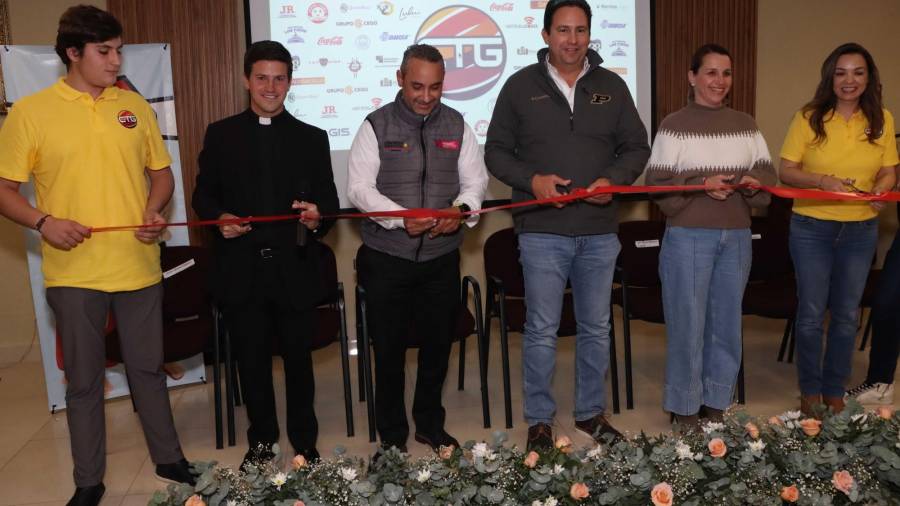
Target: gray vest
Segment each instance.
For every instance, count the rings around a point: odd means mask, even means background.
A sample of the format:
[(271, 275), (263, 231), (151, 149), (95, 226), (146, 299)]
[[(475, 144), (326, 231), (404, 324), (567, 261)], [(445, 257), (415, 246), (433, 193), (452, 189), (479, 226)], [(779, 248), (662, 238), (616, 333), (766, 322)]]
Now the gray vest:
[[(458, 164), (464, 129), (463, 115), (440, 103), (427, 118), (413, 112), (398, 95), (395, 101), (369, 114), (367, 120), (372, 126), (378, 142), (380, 166), (375, 186), (379, 192), (405, 208), (422, 208), (439, 209), (451, 206), (460, 191)], [(431, 260), (459, 248), (463, 238), (461, 229), (451, 235), (442, 235), (431, 240), (426, 234), (411, 238), (403, 228), (388, 230), (367, 219), (361, 228), (363, 242), (369, 247), (390, 255), (417, 262)]]

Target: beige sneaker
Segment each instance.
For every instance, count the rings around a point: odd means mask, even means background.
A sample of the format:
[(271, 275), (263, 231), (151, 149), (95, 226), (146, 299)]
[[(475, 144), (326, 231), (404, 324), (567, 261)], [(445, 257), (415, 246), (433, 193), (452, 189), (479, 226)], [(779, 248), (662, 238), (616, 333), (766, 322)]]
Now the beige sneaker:
[(893, 398), (894, 388), (893, 384), (879, 383), (870, 384), (864, 383), (848, 391), (845, 395), (845, 399), (855, 398), (856, 401), (864, 405), (893, 405)]

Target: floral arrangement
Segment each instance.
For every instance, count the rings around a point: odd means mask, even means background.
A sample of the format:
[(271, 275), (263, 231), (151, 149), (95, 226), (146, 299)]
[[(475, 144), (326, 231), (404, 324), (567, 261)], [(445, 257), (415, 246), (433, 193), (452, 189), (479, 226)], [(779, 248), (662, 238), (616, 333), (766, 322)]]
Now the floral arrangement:
[(866, 504), (900, 505), (900, 415), (885, 407), (866, 413), (853, 401), (842, 413), (819, 420), (800, 416), (800, 412), (787, 412), (764, 421), (739, 412), (727, 414), (724, 423), (705, 422), (701, 430), (650, 436), (643, 433), (628, 440), (577, 450), (566, 436), (558, 438), (552, 450), (526, 453), (506, 443), (506, 434), (495, 432), (493, 444), (469, 441), (460, 448), (445, 447), (435, 456), (413, 460), (393, 448), (371, 463), (346, 455), (339, 447), (334, 458), (309, 464), (301, 455), (294, 458), (287, 472), (268, 463), (247, 466), (241, 472), (209, 463), (194, 464), (194, 471), (200, 474), (196, 486), (174, 485), (154, 495), (150, 506), (232, 506), (256, 504), (279, 506), (363, 505), (520, 505), (545, 506), (600, 505), (821, 505)]

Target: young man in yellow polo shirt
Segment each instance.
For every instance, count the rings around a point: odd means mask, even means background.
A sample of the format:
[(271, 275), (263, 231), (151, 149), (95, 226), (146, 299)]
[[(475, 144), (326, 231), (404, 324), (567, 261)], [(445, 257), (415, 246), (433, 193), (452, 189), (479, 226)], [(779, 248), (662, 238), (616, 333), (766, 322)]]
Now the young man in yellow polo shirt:
[[(160, 213), (172, 195), (174, 184), (169, 157), (150, 106), (140, 95), (114, 87), (121, 62), (121, 24), (110, 14), (94, 7), (79, 6), (68, 9), (61, 18), (55, 50), (67, 67), (67, 75), (52, 86), (16, 102), (0, 133), (0, 214), (41, 234), (44, 275), (48, 302), (53, 309), (62, 344), (67, 385), (66, 398), (76, 490), (69, 505), (97, 505), (105, 489), (102, 481), (105, 470), (104, 378), (105, 350), (103, 329), (110, 310), (115, 317), (132, 392), (158, 478), (192, 484), (194, 480), (180, 447), (174, 426), (162, 363), (162, 291), (158, 239), (163, 227), (146, 228), (135, 232), (113, 232), (91, 235), (91, 227), (128, 223), (165, 223)], [(28, 181), (33, 176), (37, 207), (32, 206), (19, 192), (20, 184)]]

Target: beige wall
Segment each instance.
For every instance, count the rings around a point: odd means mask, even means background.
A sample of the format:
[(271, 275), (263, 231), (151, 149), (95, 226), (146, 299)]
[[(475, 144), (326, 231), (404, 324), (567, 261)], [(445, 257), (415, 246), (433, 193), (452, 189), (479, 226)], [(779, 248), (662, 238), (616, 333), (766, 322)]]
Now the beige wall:
[[(0, 353), (0, 365), (20, 359), (27, 350), (35, 334), (33, 307), (25, 253), (24, 235), (21, 228), (4, 218), (0, 218), (0, 277), (3, 281), (0, 291)], [(8, 0), (11, 30), (11, 41), (15, 44), (52, 44), (55, 40), (58, 19), (64, 10), (70, 6), (81, 3), (93, 4), (105, 9), (106, 0), (81, 1), (71, 0)]]
[[(756, 118), (768, 144), (773, 157), (776, 161), (792, 114), (811, 99), (818, 82), (822, 61), (837, 46), (846, 42), (859, 42), (871, 52), (880, 71), (885, 105), (897, 117), (900, 113), (900, 67), (897, 60), (897, 51), (900, 46), (900, 3), (896, 0), (862, 0), (855, 2), (832, 0), (759, 0), (757, 91)], [(882, 214), (881, 227), (882, 233), (879, 257), (880, 261), (897, 227), (896, 215), (891, 204)]]

